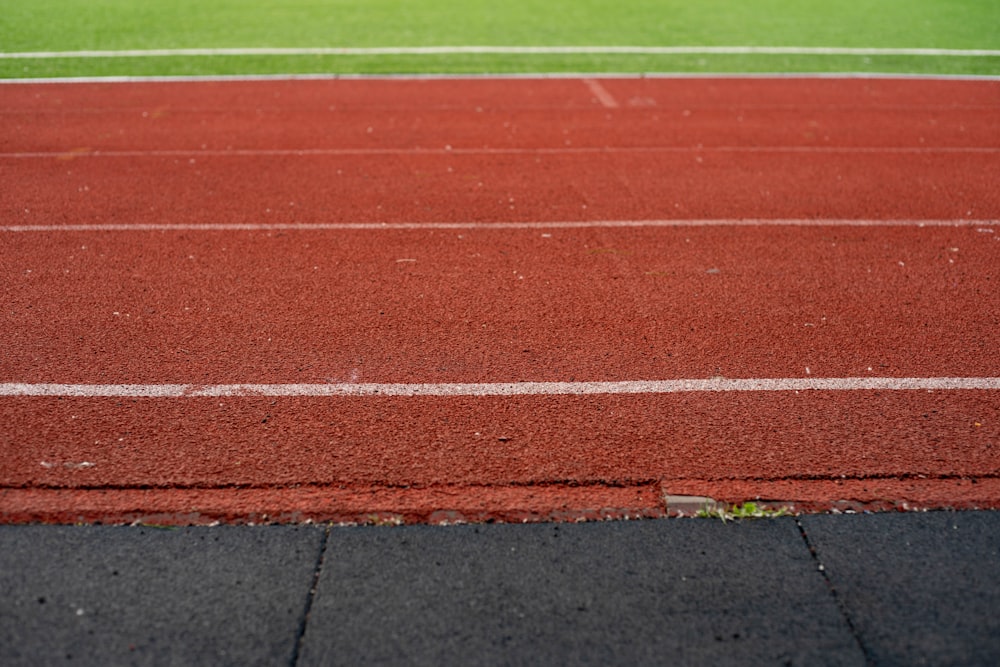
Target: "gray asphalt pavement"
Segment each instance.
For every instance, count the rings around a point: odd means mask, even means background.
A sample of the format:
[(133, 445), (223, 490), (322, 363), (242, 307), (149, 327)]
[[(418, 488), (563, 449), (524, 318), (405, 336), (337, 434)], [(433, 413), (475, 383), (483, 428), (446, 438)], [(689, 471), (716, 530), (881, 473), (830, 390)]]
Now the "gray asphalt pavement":
[(1000, 665), (1000, 512), (933, 512), (904, 514), (820, 515), (725, 523), (707, 518), (573, 524), (358, 527), (284, 526), (178, 528), (87, 526), (0, 526), (0, 664), (5, 665), (550, 665)]

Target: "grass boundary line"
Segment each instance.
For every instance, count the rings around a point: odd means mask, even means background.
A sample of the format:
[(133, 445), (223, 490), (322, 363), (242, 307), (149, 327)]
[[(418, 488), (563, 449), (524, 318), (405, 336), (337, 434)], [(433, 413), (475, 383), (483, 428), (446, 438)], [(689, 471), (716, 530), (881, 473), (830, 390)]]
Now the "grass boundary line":
[(968, 81), (1000, 82), (1000, 74), (942, 74), (875, 72), (534, 72), (527, 73), (327, 73), (231, 74), (183, 75), (135, 75), (24, 77), (0, 78), (0, 85), (73, 84), (107, 83), (111, 84), (154, 83), (287, 81), (366, 81), (498, 80), (596, 79), (600, 80), (623, 79), (744, 79), (752, 80), (811, 79), (839, 80), (863, 79), (870, 80)]
[(250, 56), (362, 56), (491, 55), (765, 55), (862, 56), (971, 57), (1000, 57), (1000, 49), (898, 48), (886, 47), (812, 47), (790, 46), (632, 46), (628, 45), (590, 46), (521, 46), (457, 45), (453, 46), (390, 47), (257, 47), (233, 48), (187, 48), (0, 52), (0, 60), (21, 59), (31, 60), (46, 59), (117, 58)]

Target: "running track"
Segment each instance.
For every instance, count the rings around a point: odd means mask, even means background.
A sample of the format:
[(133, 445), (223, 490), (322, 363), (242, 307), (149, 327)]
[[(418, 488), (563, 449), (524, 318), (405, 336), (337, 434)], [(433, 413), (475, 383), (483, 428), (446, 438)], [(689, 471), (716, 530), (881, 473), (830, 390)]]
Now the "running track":
[(4, 300), (0, 322), (0, 518), (6, 521), (160, 521), (563, 519), (661, 515), (666, 494), (793, 502), (798, 508), (1000, 507), (1000, 186), (1000, 82), (875, 79), (681, 79), (490, 79), (31, 84), (0, 85), (0, 274)]

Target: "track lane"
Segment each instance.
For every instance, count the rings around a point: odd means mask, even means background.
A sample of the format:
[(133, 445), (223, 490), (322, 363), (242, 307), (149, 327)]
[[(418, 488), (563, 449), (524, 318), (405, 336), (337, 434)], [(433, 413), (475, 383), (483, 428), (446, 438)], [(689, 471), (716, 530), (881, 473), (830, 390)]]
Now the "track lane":
[(992, 391), (810, 392), (569, 397), (215, 398), (172, 400), (142, 399), (4, 399), (5, 417), (33, 413), (35, 420), (9, 419), (8, 436), (22, 443), (8, 460), (3, 486), (166, 488), (273, 487), (316, 484), (383, 487), (560, 484), (638, 485), (659, 480), (714, 480), (877, 479), (911, 477), (987, 479), (1000, 477), (995, 447), (999, 409)]
[(989, 341), (1000, 324), (1000, 292), (986, 288), (1000, 279), (1000, 235), (991, 227), (740, 227), (488, 230), (23, 233), (6, 235), (4, 336), (8, 353), (0, 364), (1, 381), (103, 383), (234, 383), (595, 381), (713, 377), (798, 377), (810, 372), (819, 377), (886, 376), (1000, 376)]
[[(418, 111), (411, 109), (341, 109), (334, 104), (327, 108), (241, 108), (193, 109), (172, 105), (156, 109), (115, 108), (74, 111), (39, 110), (19, 113), (0, 110), (18, 133), (5, 139), (0, 155), (27, 159), (125, 151), (136, 154), (178, 151), (197, 157), (205, 152), (336, 151), (404, 151), (422, 149), (484, 150), (601, 148), (646, 150), (697, 147), (791, 147), (821, 150), (833, 148), (1000, 148), (1000, 124), (992, 106), (957, 107), (917, 106), (906, 108), (824, 107), (805, 97), (796, 106), (732, 107), (680, 105), (644, 98), (644, 106), (617, 108), (471, 108), (467, 106)], [(73, 134), (52, 120), (56, 117), (73, 120)], [(993, 139), (984, 147), (985, 136)]]
[[(1000, 147), (1000, 123), (994, 110), (1000, 101), (1000, 82), (886, 80), (882, 79), (653, 79), (448, 80), (402, 81), (379, 80), (155, 83), (74, 85), (58, 84), (5, 86), (0, 114), (7, 119), (9, 131), (0, 136), (0, 153), (9, 154), (103, 151), (183, 151), (361, 149), (484, 149), (592, 147), (794, 146), (799, 147)], [(589, 86), (596, 85), (618, 107), (607, 108)]]
[[(996, 83), (871, 81), (600, 81), (621, 109), (605, 109), (582, 81), (342, 82), (261, 84), (11, 87), (3, 113), (37, 132), (4, 132), (0, 175), (17, 186), (0, 192), (4, 316), (0, 382), (448, 382), (765, 377), (997, 377), (991, 341), (997, 329), (1000, 197), (996, 192)], [(3, 397), (1, 509), (10, 520), (226, 519), (273, 516), (359, 520), (369, 512), (406, 510), (406, 517), (545, 518), (663, 512), (662, 493), (708, 493), (734, 501), (756, 492), (821, 508), (844, 499), (873, 504), (909, 499), (923, 506), (1000, 506), (997, 397), (992, 390), (878, 391), (576, 397), (104, 399)], [(547, 229), (60, 231), (59, 224), (138, 224), (529, 221), (753, 217), (970, 220), (959, 227), (732, 226)], [(200, 152), (228, 121), (237, 121), (245, 155), (207, 155)], [(396, 127), (386, 138), (358, 137), (364, 113)], [(298, 151), (311, 137), (337, 154), (252, 154), (259, 148)], [(262, 105), (264, 121), (255, 130), (250, 113), (223, 109), (235, 100)], [(448, 117), (455, 118), (456, 144), (432, 149)], [(309, 111), (333, 91), (344, 97), (344, 108)], [(833, 109), (818, 122), (830, 135), (805, 135), (821, 105)], [(525, 129), (496, 138), (497, 122)], [(191, 155), (131, 154), (150, 150), (189, 150)], [(345, 121), (322, 134), (327, 115)], [(666, 105), (681, 121), (661, 122)], [(34, 223), (49, 231), (11, 232)]]
[(8, 224), (54, 224), (71, 214), (74, 222), (134, 224), (211, 223), (228, 220), (264, 222), (557, 220), (643, 218), (1000, 218), (1000, 200), (992, 176), (1000, 159), (1000, 82), (956, 81), (765, 79), (610, 79), (600, 83), (623, 106), (607, 110), (581, 80), (526, 80), (331, 81), (7, 86), (0, 111), (9, 121), (0, 138), (0, 177), (18, 186), (0, 191), (0, 210)]
[(698, 152), (654, 154), (502, 155), (259, 156), (254, 158), (76, 158), (67, 162), (0, 160), (0, 178), (18, 185), (0, 192), (0, 209), (7, 224), (198, 224), (226, 222), (273, 223), (511, 221), (723, 218), (1000, 219), (1000, 197), (993, 178), (1000, 154), (896, 153)]

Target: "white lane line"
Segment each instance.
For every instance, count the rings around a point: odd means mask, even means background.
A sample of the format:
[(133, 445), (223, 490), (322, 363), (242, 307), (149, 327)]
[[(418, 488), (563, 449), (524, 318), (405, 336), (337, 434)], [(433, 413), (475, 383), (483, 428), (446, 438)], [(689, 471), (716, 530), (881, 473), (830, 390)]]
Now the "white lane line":
[(460, 230), (541, 230), (564, 229), (716, 227), (915, 227), (974, 227), (986, 229), (1000, 225), (1000, 220), (964, 219), (932, 220), (798, 219), (679, 219), (675, 220), (626, 220), (491, 222), (407, 222), (389, 223), (385, 222), (357, 223), (233, 223), (173, 224), (165, 223), (109, 224), (17, 225), (0, 226), (1, 233), (51, 232), (137, 232), (160, 231), (351, 231)]
[(606, 108), (619, 108), (619, 104), (614, 97), (598, 80), (591, 78), (587, 78), (582, 80), (589, 90), (602, 105)]
[(734, 72), (730, 73), (666, 71), (660, 72), (581, 72), (502, 73), (397, 73), (393, 74), (351, 73), (318, 73), (167, 75), (133, 75), (0, 78), (0, 85), (120, 83), (154, 83), (292, 81), (410, 81), (519, 80), (579, 79), (597, 77), (604, 79), (710, 79), (857, 80), (978, 81), (1000, 81), (1000, 76), (988, 74), (953, 74), (874, 72)]
[(810, 55), (833, 56), (913, 56), (936, 57), (999, 57), (1000, 50), (990, 49), (809, 47), (795, 46), (612, 46), (589, 45), (568, 46), (453, 46), (355, 48), (351, 47), (296, 47), (139, 49), (56, 51), (0, 52), (0, 59), (142, 58), (151, 57), (282, 56), (404, 56), (493, 54), (502, 55)]
[(250, 157), (351, 157), (403, 155), (422, 156), (583, 155), (606, 154), (674, 154), (742, 153), (746, 154), (769, 153), (813, 154), (1000, 154), (1000, 146), (885, 146), (713, 146), (695, 145), (691, 146), (622, 146), (493, 148), (487, 147), (459, 148), (452, 147), (432, 148), (399, 147), (377, 148), (258, 149), (166, 149), (132, 150), (70, 149), (60, 151), (0, 152), (0, 159), (46, 159), (69, 160), (88, 158), (169, 158)]
[(868, 377), (809, 378), (688, 379), (649, 381), (573, 382), (459, 383), (351, 383), (329, 384), (225, 384), (207, 385), (185, 384), (54, 384), (0, 383), (0, 396), (67, 397), (90, 398), (113, 397), (161, 398), (187, 398), (241, 396), (289, 397), (386, 396), (430, 396), (445, 397), (642, 394), (658, 394), (704, 392), (847, 391), (885, 390), (889, 391), (1000, 390), (1000, 377), (939, 377), (917, 378)]

